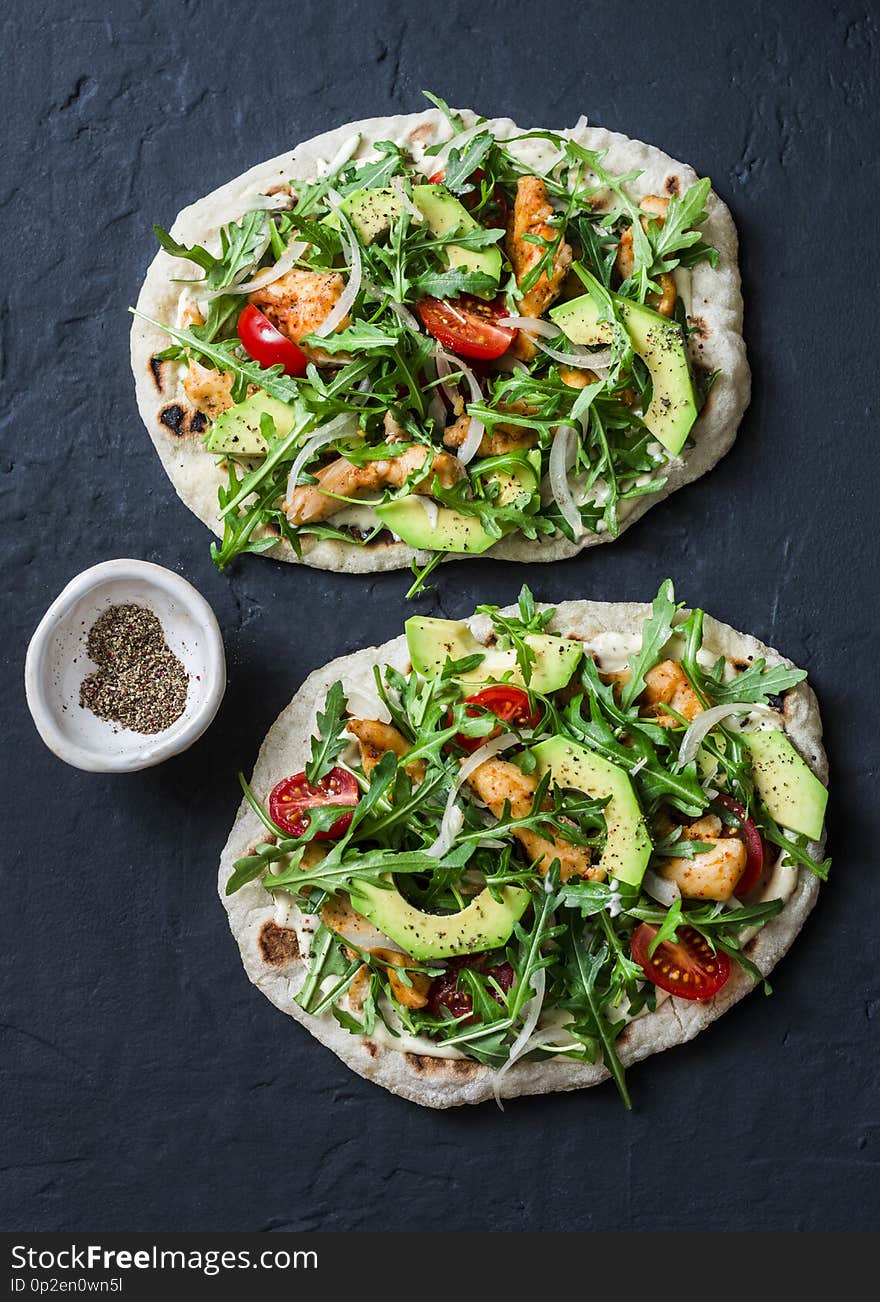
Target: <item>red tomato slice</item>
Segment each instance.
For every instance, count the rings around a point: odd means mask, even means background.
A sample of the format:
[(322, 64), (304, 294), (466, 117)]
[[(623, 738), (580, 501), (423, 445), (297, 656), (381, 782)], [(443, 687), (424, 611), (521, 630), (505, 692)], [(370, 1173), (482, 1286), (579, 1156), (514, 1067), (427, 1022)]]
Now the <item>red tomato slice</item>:
[[(457, 988), (459, 974), (463, 967), (470, 967), (495, 980), (506, 995), (516, 978), (511, 964), (504, 962), (486, 969), (487, 952), (473, 955), (454, 958), (447, 961), (445, 973), (433, 980), (428, 994), (428, 1010), (435, 1018), (442, 1018), (442, 1009), (446, 1008), (455, 1018), (465, 1017), (467, 1022), (472, 1022), (472, 999), (468, 992)], [(497, 992), (492, 988), (492, 997), (500, 1004), (501, 1000)]]
[[(492, 713), (503, 723), (513, 724), (519, 728), (535, 728), (541, 721), (542, 713), (538, 708), (533, 709), (525, 691), (513, 685), (497, 684), (488, 687), (465, 700), (466, 712), (469, 717), (478, 717), (483, 713)], [(487, 741), (490, 737), (469, 737), (458, 734), (455, 741), (467, 752), (472, 753)], [(489, 736), (500, 735), (501, 728), (497, 726)]]
[(238, 323), (238, 333), (240, 341), (251, 358), (266, 368), (280, 364), (286, 374), (297, 377), (305, 376), (308, 359), (296, 343), (280, 332), (256, 306), (249, 304), (241, 313)]
[(663, 941), (650, 957), (648, 949), (659, 928), (643, 922), (636, 930), (631, 939), (632, 958), (641, 966), (649, 980), (658, 987), (672, 994), (689, 1000), (704, 1001), (715, 995), (726, 983), (730, 976), (731, 964), (729, 956), (720, 950), (713, 954), (709, 944), (699, 932), (689, 927), (678, 927), (677, 932), (678, 942)]
[(759, 831), (753, 820), (747, 817), (745, 808), (735, 799), (725, 794), (719, 794), (715, 800), (733, 814), (740, 824), (740, 830), (747, 849), (747, 860), (746, 865), (735, 891), (737, 897), (749, 894), (758, 883), (763, 873), (765, 864), (765, 847)]
[(311, 784), (303, 771), (288, 777), (277, 784), (269, 796), (269, 812), (271, 819), (290, 837), (302, 836), (308, 826), (308, 809), (329, 805), (352, 806), (352, 811), (343, 815), (326, 830), (316, 832), (316, 840), (338, 839), (347, 831), (353, 816), (353, 809), (360, 797), (360, 789), (354, 776), (343, 768), (335, 767), (315, 784)]
[(447, 301), (425, 296), (416, 306), (425, 329), (446, 348), (462, 357), (487, 360), (499, 357), (510, 347), (517, 333), (515, 328), (499, 326), (496, 322), (507, 313), (503, 303), (487, 303), (469, 295), (463, 295), (456, 299)]

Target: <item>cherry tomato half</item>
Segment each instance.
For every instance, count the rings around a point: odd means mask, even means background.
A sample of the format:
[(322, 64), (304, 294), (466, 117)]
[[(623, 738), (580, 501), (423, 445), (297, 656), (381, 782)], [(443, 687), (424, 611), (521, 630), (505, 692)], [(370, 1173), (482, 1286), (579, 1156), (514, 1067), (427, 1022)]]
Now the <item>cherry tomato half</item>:
[(663, 941), (652, 956), (648, 956), (648, 949), (659, 928), (643, 922), (636, 930), (631, 939), (631, 956), (643, 969), (647, 978), (656, 986), (672, 994), (689, 1000), (704, 1001), (716, 994), (726, 983), (730, 975), (731, 965), (729, 956), (721, 951), (713, 953), (708, 943), (700, 933), (689, 927), (678, 927), (677, 932), (678, 942)]
[(733, 814), (740, 824), (740, 831), (747, 850), (747, 860), (745, 868), (734, 891), (737, 897), (749, 894), (758, 883), (763, 873), (765, 864), (765, 847), (759, 831), (753, 820), (747, 817), (745, 808), (735, 799), (725, 794), (718, 794), (716, 801)]
[(280, 363), (286, 374), (297, 377), (305, 376), (308, 359), (296, 343), (280, 332), (256, 306), (248, 304), (241, 313), (238, 323), (238, 333), (240, 341), (251, 358), (266, 368)]
[(487, 360), (499, 357), (510, 347), (517, 333), (515, 328), (497, 325), (498, 320), (507, 314), (503, 303), (488, 303), (469, 295), (463, 295), (454, 300), (442, 300), (430, 297), (423, 298), (416, 307), (425, 329), (446, 348), (462, 357)]
[[(502, 723), (513, 724), (519, 728), (535, 728), (541, 721), (542, 711), (532, 708), (528, 695), (524, 690), (510, 684), (497, 684), (487, 687), (465, 700), (466, 712), (469, 717), (478, 717), (484, 713), (494, 714)], [(458, 733), (456, 741), (466, 752), (472, 753), (487, 741), (489, 737), (468, 737)], [(498, 736), (501, 731), (500, 725), (488, 736)]]
[(360, 789), (354, 776), (343, 768), (335, 767), (315, 784), (311, 784), (303, 771), (288, 777), (277, 784), (269, 796), (269, 814), (273, 821), (292, 838), (302, 836), (308, 826), (308, 810), (319, 806), (336, 805), (353, 807), (351, 812), (344, 814), (327, 829), (316, 833), (316, 840), (338, 839), (347, 831), (353, 816), (353, 809), (360, 797)]
[[(469, 992), (457, 988), (459, 974), (465, 966), (480, 972), (484, 976), (493, 978), (505, 995), (514, 982), (515, 974), (511, 965), (505, 962), (486, 968), (486, 962), (490, 955), (486, 953), (472, 955), (453, 958), (447, 961), (444, 973), (432, 981), (428, 997), (428, 1010), (436, 1018), (441, 1018), (443, 1007), (455, 1018), (465, 1017), (467, 1022), (475, 1020), (472, 1015), (472, 1000)], [(497, 992), (490, 987), (492, 996), (498, 1003), (502, 1002)]]

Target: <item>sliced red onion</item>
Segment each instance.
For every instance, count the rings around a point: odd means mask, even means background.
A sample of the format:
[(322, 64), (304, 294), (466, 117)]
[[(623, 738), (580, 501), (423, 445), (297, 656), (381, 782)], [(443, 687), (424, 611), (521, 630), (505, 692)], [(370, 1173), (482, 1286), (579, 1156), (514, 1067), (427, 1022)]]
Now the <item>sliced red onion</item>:
[[(482, 400), (482, 391), (476, 377), (467, 365), (454, 355), (446, 353), (438, 344), (434, 354), (439, 376), (443, 376), (444, 363), (453, 364), (460, 370), (469, 388), (471, 402), (477, 403)], [(471, 417), (467, 436), (456, 454), (463, 465), (467, 465), (475, 456), (485, 430), (484, 424), (477, 418)], [(444, 392), (449, 396), (448, 386), (443, 385)], [(447, 377), (450, 372), (446, 370)]]
[(330, 189), (327, 194), (331, 206), (339, 218), (341, 226), (341, 237), (345, 255), (349, 265), (349, 275), (348, 282), (339, 299), (330, 311), (324, 321), (312, 332), (318, 337), (325, 337), (334, 331), (338, 325), (351, 310), (361, 286), (362, 276), (362, 263), (360, 246), (352, 226), (342, 208), (343, 198), (337, 191)]
[(613, 354), (610, 348), (593, 352), (572, 344), (569, 351), (563, 351), (549, 347), (543, 340), (564, 335), (560, 328), (538, 318), (510, 316), (499, 319), (498, 324), (502, 326), (513, 327), (523, 331), (537, 347), (554, 360), (577, 367), (588, 368), (598, 371), (609, 368), (613, 359)]
[(417, 334), (421, 333), (420, 325), (414, 315), (405, 305), (393, 300), (389, 300), (388, 305), (391, 310), (400, 322), (410, 330)]
[(289, 208), (293, 206), (295, 201), (293, 196), (282, 191), (271, 195), (260, 195), (262, 201), (259, 205), (253, 205), (268, 211), (281, 211)]
[(433, 393), (428, 405), (427, 414), (438, 426), (441, 430), (445, 427), (446, 421), (446, 408), (439, 393), (435, 390)]
[(245, 266), (241, 267), (231, 282), (225, 286), (210, 292), (205, 296), (208, 301), (215, 299), (222, 295), (237, 292), (242, 282), (258, 265), (270, 243), (269, 219), (265, 224), (265, 229), (259, 242)]
[(772, 716), (776, 713), (767, 706), (753, 703), (734, 703), (716, 706), (704, 711), (689, 726), (683, 735), (679, 753), (679, 766), (683, 768), (695, 758), (701, 744), (710, 731), (725, 718), (736, 714), (757, 712)]
[(530, 334), (549, 339), (558, 337), (561, 332), (560, 328), (552, 323), (539, 318), (514, 315), (498, 319), (498, 324), (503, 327), (511, 327), (524, 330)]
[[(427, 416), (436, 423), (442, 432), (446, 424), (446, 408), (438, 388), (434, 387), (431, 391), (431, 396), (428, 403)], [(438, 372), (436, 360), (433, 355), (425, 359), (424, 368), (427, 382), (432, 382), (438, 379)]]
[(361, 142), (361, 133), (356, 133), (344, 141), (330, 161), (325, 164), (319, 163), (317, 170), (319, 177), (334, 176), (355, 154)]
[(300, 472), (321, 448), (354, 430), (357, 426), (357, 420), (353, 413), (342, 413), (315, 430), (306, 441), (293, 462), (288, 479), (286, 491), (286, 502), (292, 502)]
[(550, 347), (541, 340), (537, 338), (533, 340), (536, 347), (553, 359), (563, 364), (581, 368), (587, 368), (591, 369), (601, 376), (601, 372), (608, 370), (612, 364), (613, 356), (611, 349), (606, 349), (592, 352), (578, 348), (567, 352)]
[(432, 529), (436, 528), (439, 520), (439, 504), (426, 495), (415, 494), (416, 499), (424, 511), (427, 516)]
[(244, 283), (239, 283), (216, 292), (212, 297), (222, 294), (240, 294), (253, 292), (275, 282), (290, 271), (308, 247), (308, 241), (294, 241), (289, 243), (285, 251), (273, 266), (262, 271), (251, 280)]
[(430, 174), (435, 175), (439, 172), (445, 172), (446, 165), (450, 150), (454, 148), (459, 151), (475, 136), (488, 129), (486, 122), (479, 122), (453, 136), (449, 141), (445, 142), (441, 150), (437, 154), (428, 157), (431, 170)]
[(517, 1061), (534, 1047), (533, 1036), (542, 1010), (546, 988), (546, 969), (542, 967), (531, 974), (531, 987), (534, 993), (523, 1007), (524, 1018), (522, 1027), (510, 1047), (507, 1060), (493, 1075), (493, 1092), (497, 1105), (503, 1110), (500, 1094), (500, 1085), (505, 1073), (511, 1069)]
[(416, 222), (420, 223), (424, 221), (424, 215), (409, 196), (406, 191), (404, 179), (400, 176), (396, 176), (391, 179), (390, 184), (400, 199), (404, 207), (410, 214)]
[(451, 373), (452, 369), (446, 356), (439, 344), (435, 348), (435, 360), (438, 377), (441, 381), (441, 390), (452, 408), (455, 409), (456, 405), (461, 403), (461, 397), (454, 386), (443, 382)]
[(669, 908), (678, 900), (682, 898), (680, 889), (675, 882), (667, 880), (652, 870), (646, 869), (642, 881), (642, 887), (649, 896), (665, 907)]
[(515, 745), (517, 740), (513, 734), (505, 733), (489, 740), (477, 750), (462, 764), (450, 790), (438, 834), (434, 842), (423, 852), (440, 860), (450, 849), (458, 832), (463, 824), (463, 814), (456, 804), (456, 797), (461, 787), (470, 775), (485, 761), (501, 751)]
[(553, 497), (564, 519), (569, 525), (577, 539), (583, 534), (584, 528), (579, 509), (572, 493), (568, 478), (568, 471), (574, 463), (576, 452), (576, 433), (573, 427), (568, 425), (560, 425), (556, 430), (550, 452), (548, 474)]

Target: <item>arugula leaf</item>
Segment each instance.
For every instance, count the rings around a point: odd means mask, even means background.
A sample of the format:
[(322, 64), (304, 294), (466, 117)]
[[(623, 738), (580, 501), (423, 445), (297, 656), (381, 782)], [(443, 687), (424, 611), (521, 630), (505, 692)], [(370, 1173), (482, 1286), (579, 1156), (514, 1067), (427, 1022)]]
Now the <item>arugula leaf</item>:
[[(346, 958), (339, 937), (321, 921), (314, 933), (310, 947), (311, 953), (306, 980), (294, 1000), (308, 1013), (315, 1015), (321, 1011), (328, 998), (337, 999), (345, 992), (360, 964), (360, 960), (353, 962)], [(340, 980), (326, 998), (322, 992), (322, 984), (325, 978), (339, 975)]]
[(416, 277), (413, 284), (419, 296), (428, 296), (440, 298), (455, 298), (463, 293), (485, 298), (491, 296), (497, 287), (497, 279), (485, 273), (469, 270), (464, 267), (456, 267), (441, 271), (427, 271)]
[(477, 226), (469, 229), (462, 227), (456, 227), (441, 235), (434, 236), (426, 241), (424, 246), (425, 250), (444, 249), (450, 245), (471, 251), (483, 249), (495, 245), (505, 233), (503, 229)]
[(752, 815), (764, 839), (786, 851), (788, 857), (791, 862), (807, 868), (823, 882), (828, 880), (832, 862), (829, 857), (820, 862), (813, 859), (808, 850), (809, 840), (804, 834), (789, 833), (781, 829), (766, 809), (752, 810)]
[[(735, 931), (747, 926), (762, 925), (780, 913), (785, 903), (780, 900), (771, 900), (744, 906), (732, 911), (725, 910), (720, 904), (713, 902), (683, 912), (680, 900), (675, 902), (678, 907), (675, 920), (676, 926), (690, 926), (708, 935), (725, 929)], [(666, 923), (668, 912), (643, 895), (638, 904), (627, 910), (631, 917), (660, 927)], [(670, 931), (660, 939), (674, 938)]]
[(675, 255), (698, 244), (702, 238), (695, 228), (704, 222), (707, 216), (706, 203), (712, 182), (707, 178), (703, 178), (689, 187), (682, 197), (674, 196), (670, 198), (665, 218), (661, 223), (654, 219), (648, 222), (654, 260), (651, 272), (669, 272), (679, 264), (680, 259)]
[(362, 322), (356, 322), (351, 325), (326, 337), (311, 335), (304, 336), (302, 341), (308, 346), (321, 349), (329, 354), (342, 352), (359, 353), (363, 352), (388, 351), (397, 346), (400, 340), (401, 333), (400, 329), (394, 330)]
[(677, 938), (677, 929), (682, 923), (682, 902), (680, 898), (674, 901), (657, 927), (656, 932), (647, 949), (648, 956), (652, 957), (660, 945), (668, 941), (676, 942)]
[(162, 249), (171, 256), (186, 259), (201, 267), (209, 273), (218, 259), (201, 245), (186, 246), (174, 240), (170, 233), (157, 225), (153, 225), (153, 232)]
[[(365, 881), (378, 885), (389, 884), (386, 880), (388, 874), (431, 872), (448, 863), (458, 866), (469, 847), (453, 852), (440, 861), (420, 851), (392, 851), (378, 850), (355, 854), (348, 860), (342, 861), (341, 842), (325, 858), (313, 866), (304, 868), (292, 865), (288, 871), (264, 878), (264, 885), (269, 891), (286, 890), (298, 893), (308, 888), (316, 888), (328, 894), (342, 890), (357, 894), (357, 880)], [(335, 809), (338, 818), (338, 806), (326, 806), (330, 810)], [(310, 826), (313, 816), (318, 811), (310, 811)]]
[(422, 95), (430, 101), (434, 106), (438, 108), (446, 119), (454, 133), (458, 134), (465, 129), (462, 117), (459, 113), (453, 111), (444, 99), (426, 90), (421, 90)]
[(317, 733), (311, 737), (311, 757), (305, 767), (306, 779), (314, 785), (330, 771), (338, 757), (348, 745), (349, 739), (343, 731), (347, 701), (341, 681), (337, 680), (329, 688), (324, 701), (324, 710), (317, 713)]
[(710, 673), (706, 673), (698, 661), (698, 653), (702, 645), (704, 612), (696, 608), (676, 631), (685, 636), (685, 648), (680, 662), (691, 684), (704, 703), (724, 704), (737, 702), (767, 704), (770, 697), (780, 695), (808, 677), (805, 671), (780, 665), (766, 670), (766, 662), (762, 657), (728, 682), (721, 681), (725, 666), (724, 657), (720, 658)]
[[(234, 894), (246, 884), (262, 875), (271, 863), (287, 855), (276, 844), (262, 843), (256, 847), (254, 853), (237, 860), (233, 866), (233, 871), (227, 881), (224, 892), (228, 896)], [(299, 864), (306, 846), (302, 845), (291, 852)]]
[(769, 697), (780, 695), (808, 677), (806, 671), (778, 665), (765, 670), (765, 659), (758, 659), (748, 668), (726, 683), (716, 682), (709, 678), (704, 679), (706, 692), (716, 704), (725, 704), (729, 702), (767, 703)]
[(566, 945), (567, 958), (565, 967), (572, 993), (565, 1001), (565, 1006), (580, 1012), (580, 1018), (568, 1029), (588, 1046), (593, 1039), (598, 1042), (604, 1063), (614, 1080), (621, 1098), (627, 1110), (632, 1110), (632, 1104), (626, 1083), (624, 1069), (616, 1052), (615, 1043), (620, 1027), (612, 1024), (606, 1016), (599, 981), (611, 957), (607, 942), (595, 943), (588, 951), (581, 934), (582, 924), (572, 919)]
[(192, 329), (180, 329), (154, 319), (130, 307), (131, 313), (162, 330), (199, 357), (207, 359), (220, 371), (231, 371), (239, 387), (246, 391), (248, 384), (264, 390), (272, 396), (285, 403), (294, 403), (300, 394), (300, 383), (295, 379), (284, 374), (280, 365), (265, 369), (251, 359), (240, 356), (238, 352), (240, 345), (237, 339), (214, 343), (207, 342)]
[(449, 150), (442, 184), (456, 196), (466, 192), (473, 188), (467, 184), (468, 179), (477, 168), (481, 166), (487, 155), (494, 146), (494, 139), (489, 132), (480, 132), (470, 140), (462, 152), (453, 147)]
[(672, 636), (673, 620), (679, 607), (675, 600), (674, 588), (671, 580), (667, 579), (662, 584), (652, 604), (652, 613), (643, 625), (640, 651), (632, 659), (629, 678), (623, 685), (621, 691), (621, 704), (625, 710), (632, 704), (645, 688), (645, 676), (659, 661), (663, 648)]

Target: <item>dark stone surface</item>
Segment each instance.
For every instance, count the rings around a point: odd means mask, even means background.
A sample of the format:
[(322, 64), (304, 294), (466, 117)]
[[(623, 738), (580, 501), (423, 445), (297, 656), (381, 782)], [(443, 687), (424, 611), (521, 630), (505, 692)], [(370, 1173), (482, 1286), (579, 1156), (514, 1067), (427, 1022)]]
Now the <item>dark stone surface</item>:
[[(875, 258), (878, 43), (876, 4), (553, 4), (473, 4), (108, 3), (17, 2), (4, 12), (6, 153), (0, 195), (3, 376), (3, 885), (0, 897), (0, 1173), (3, 1229), (531, 1228), (865, 1229), (876, 1223), (877, 1098), (876, 829), (876, 307)], [(713, 475), (655, 509), (617, 545), (547, 569), (477, 562), (446, 568), (424, 609), (464, 615), (480, 599), (512, 600), (525, 578), (541, 597), (648, 598), (668, 573), (683, 597), (775, 644), (808, 668), (823, 703), (834, 783), (830, 820), (834, 881), (774, 980), (774, 997), (753, 996), (699, 1040), (632, 1072), (637, 1112), (626, 1115), (611, 1088), (442, 1115), (420, 1110), (360, 1080), (260, 996), (245, 978), (215, 893), (215, 865), (237, 802), (236, 768), (250, 766), (264, 732), (307, 672), (328, 657), (398, 633), (408, 575), (344, 578), (249, 558), (227, 579), (212, 571), (206, 530), (175, 499), (137, 417), (127, 359), (129, 305), (154, 248), (149, 226), (256, 161), (347, 118), (420, 108), (420, 87), (527, 124), (569, 125), (580, 114), (661, 146), (711, 176), (739, 222), (755, 397), (735, 449)], [(217, 724), (190, 753), (150, 773), (118, 778), (83, 775), (60, 764), (36, 738), (20, 686), (26, 643), (45, 606), (79, 569), (117, 554), (145, 557), (184, 572), (212, 601), (226, 637), (231, 681)]]

